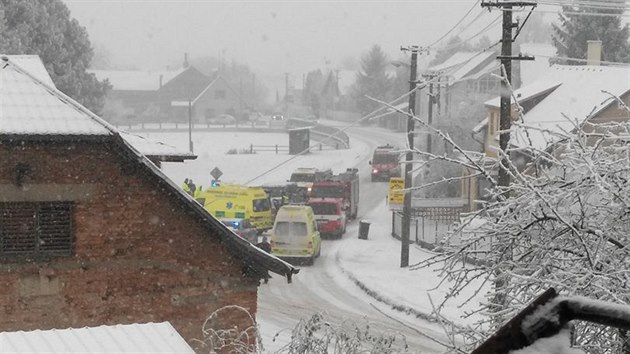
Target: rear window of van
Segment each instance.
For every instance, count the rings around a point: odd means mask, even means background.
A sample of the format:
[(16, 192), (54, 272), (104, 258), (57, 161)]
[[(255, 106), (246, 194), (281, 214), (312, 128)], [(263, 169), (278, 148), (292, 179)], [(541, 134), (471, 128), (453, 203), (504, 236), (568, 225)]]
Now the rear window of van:
[(307, 226), (305, 222), (284, 222), (278, 221), (275, 226), (274, 232), (275, 236), (280, 237), (301, 237), (309, 235), (307, 231)]

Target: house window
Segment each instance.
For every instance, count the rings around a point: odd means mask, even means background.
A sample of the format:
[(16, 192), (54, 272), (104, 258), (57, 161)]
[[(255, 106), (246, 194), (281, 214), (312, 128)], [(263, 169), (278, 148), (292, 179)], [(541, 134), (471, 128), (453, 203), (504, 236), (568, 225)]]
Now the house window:
[(73, 254), (74, 246), (74, 239), (72, 231), (72, 202), (41, 202), (37, 203), (23, 202), (0, 203), (0, 260), (15, 258), (46, 258), (58, 256), (68, 256)]
[(215, 99), (225, 99), (226, 97), (226, 91), (224, 90), (216, 90), (215, 93)]

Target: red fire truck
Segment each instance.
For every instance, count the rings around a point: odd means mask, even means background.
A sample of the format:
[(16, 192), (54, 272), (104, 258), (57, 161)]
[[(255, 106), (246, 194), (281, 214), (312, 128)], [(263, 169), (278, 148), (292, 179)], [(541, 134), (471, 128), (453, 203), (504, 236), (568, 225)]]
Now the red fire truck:
[(383, 146), (379, 146), (375, 149), (372, 160), (369, 162), (372, 166), (371, 179), (373, 182), (379, 180), (388, 181), (390, 177), (401, 177), (401, 170), (399, 162), (399, 154), (396, 148), (390, 145), (385, 145)]
[(314, 182), (310, 196), (312, 198), (341, 198), (343, 201), (343, 208), (348, 219), (352, 219), (356, 218), (358, 212), (359, 194), (359, 177), (357, 168), (349, 168), (345, 171), (336, 175), (332, 175), (329, 179), (322, 181)]

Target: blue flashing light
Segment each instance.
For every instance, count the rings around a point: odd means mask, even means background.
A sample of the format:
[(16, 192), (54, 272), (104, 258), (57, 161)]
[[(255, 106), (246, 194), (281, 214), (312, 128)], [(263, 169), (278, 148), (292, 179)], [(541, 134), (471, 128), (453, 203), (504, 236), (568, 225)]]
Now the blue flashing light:
[(216, 187), (220, 186), (220, 181), (216, 180), (212, 180), (211, 185), (212, 187)]
[(235, 228), (238, 228), (240, 224), (241, 223), (237, 221), (233, 221), (232, 224)]

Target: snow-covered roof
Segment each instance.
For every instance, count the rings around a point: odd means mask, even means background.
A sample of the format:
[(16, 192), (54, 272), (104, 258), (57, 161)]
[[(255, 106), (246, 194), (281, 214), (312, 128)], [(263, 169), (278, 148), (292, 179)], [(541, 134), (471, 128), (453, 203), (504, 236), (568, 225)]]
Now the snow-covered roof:
[[(40, 73), (36, 76), (20, 66), (14, 61), (12, 56), (2, 56), (3, 65), (0, 69), (0, 135), (113, 135), (116, 129), (52, 86), (47, 83), (46, 77), (51, 78), (46, 74)], [(29, 58), (31, 64), (36, 61)], [(32, 67), (37, 68), (37, 63)]]
[[(426, 70), (429, 72), (445, 72), (451, 82), (455, 82), (468, 79), (468, 75), (473, 75), (481, 70), (476, 71), (473, 69), (477, 68), (485, 62), (493, 60), (496, 54), (491, 51), (485, 51), (481, 52), (458, 52), (442, 63), (431, 67)], [(489, 65), (486, 65), (482, 68), (486, 69)]]
[(534, 56), (535, 60), (526, 60), (520, 61), (520, 76), (522, 85), (528, 85), (538, 80), (543, 78), (548, 71), (550, 66), (549, 59), (556, 55), (556, 49), (552, 44), (534, 43), (524, 43), (520, 45), (520, 52), (524, 55), (529, 55)]
[[(544, 79), (535, 82), (529, 85), (521, 87), (521, 88), (514, 91), (514, 95), (516, 96), (518, 103), (523, 102), (540, 95), (548, 92), (556, 88), (562, 84), (560, 81), (551, 79)], [(500, 108), (500, 96), (497, 96), (483, 103), (487, 106), (490, 107)]]
[(149, 158), (156, 157), (162, 160), (170, 161), (174, 159), (179, 161), (180, 160), (195, 159), (197, 156), (192, 153), (185, 151), (183, 151), (173, 146), (160, 142), (152, 140), (142, 136), (123, 131), (119, 131), (120, 135), (129, 143), (141, 153)]
[(185, 67), (178, 70), (158, 71), (106, 70), (90, 70), (89, 72), (94, 73), (98, 80), (103, 80), (108, 79), (114, 90), (154, 91), (157, 90), (162, 86), (185, 71)]
[(154, 323), (119, 325), (60, 329), (7, 332), (0, 332), (0, 346), (2, 354), (68, 354), (89, 353), (150, 354), (171, 353), (194, 354), (194, 351), (168, 321), (159, 323)]
[(48, 72), (43, 63), (38, 55), (6, 55), (13, 62), (21, 68), (28, 72), (47, 85), (52, 87), (56, 87), (55, 86)]
[[(572, 131), (575, 125), (566, 119), (563, 114), (578, 124), (582, 123), (591, 115), (595, 115), (612, 103), (611, 97), (601, 90), (605, 90), (617, 96), (621, 96), (630, 90), (630, 67), (577, 66), (555, 65), (550, 68), (545, 80), (551, 82), (555, 81), (562, 83), (554, 91), (524, 115), (525, 126), (533, 127), (538, 129), (529, 129), (529, 136), (533, 147), (542, 149), (555, 140), (552, 134), (540, 131), (540, 129), (556, 132)], [(515, 126), (514, 143), (520, 147), (529, 144), (522, 133)]]

